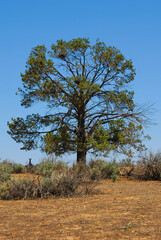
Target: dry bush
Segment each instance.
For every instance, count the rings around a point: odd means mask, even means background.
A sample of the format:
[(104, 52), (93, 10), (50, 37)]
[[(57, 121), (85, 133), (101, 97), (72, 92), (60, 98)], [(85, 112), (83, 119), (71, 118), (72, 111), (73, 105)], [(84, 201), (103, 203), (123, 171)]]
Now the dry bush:
[(35, 178), (31, 179), (27, 178), (22, 179), (16, 178), (11, 180), (11, 179), (3, 183), (0, 187), (0, 199), (16, 199), (14, 200), (21, 199), (26, 199), (45, 198), (50, 196), (59, 197), (71, 197), (77, 195), (81, 195), (93, 193), (94, 184), (90, 184), (89, 179), (87, 176), (81, 176), (81, 179), (79, 174), (77, 174), (71, 170), (69, 170), (64, 172), (60, 172), (56, 171), (52, 173), (51, 177)]
[(91, 176), (89, 167), (87, 166), (83, 163), (76, 163), (78, 164), (73, 164), (73, 166), (71, 170), (74, 175), (76, 175), (77, 179), (83, 183), (91, 182)]
[(143, 156), (138, 162), (139, 167), (142, 169), (142, 172), (140, 176), (139, 177), (145, 180), (161, 180), (161, 153), (154, 154), (150, 152), (148, 156)]
[(122, 159), (119, 163), (119, 174), (122, 176), (124, 176), (128, 178), (129, 177), (134, 174), (135, 166), (135, 162), (130, 158), (125, 158), (127, 159)]
[(1, 184), (0, 191), (0, 198), (4, 200), (8, 200), (15, 199), (13, 200), (24, 199), (32, 199), (40, 197), (39, 188), (39, 187), (36, 183), (35, 179), (23, 178), (25, 179), (18, 179), (16, 178), (12, 180), (11, 179), (2, 185)]
[(70, 171), (66, 171), (68, 172), (61, 173), (57, 172), (53, 172), (53, 173), (50, 178), (42, 178), (41, 181), (40, 185), (41, 189), (41, 195), (42, 197), (51, 196), (51, 195), (57, 197), (69, 197), (74, 195), (77, 194), (77, 191), (80, 184), (79, 179), (78, 179), (76, 174), (74, 174)]

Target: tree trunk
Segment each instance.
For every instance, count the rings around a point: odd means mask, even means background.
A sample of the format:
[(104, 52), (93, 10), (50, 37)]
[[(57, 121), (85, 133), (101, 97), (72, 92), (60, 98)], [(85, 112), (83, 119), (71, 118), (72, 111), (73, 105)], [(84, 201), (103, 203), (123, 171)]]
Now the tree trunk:
[(77, 150), (77, 163), (87, 164), (86, 163), (86, 151), (85, 150), (83, 151)]
[(80, 109), (80, 110), (78, 114), (78, 132), (77, 136), (78, 140), (77, 145), (77, 163), (81, 163), (86, 164), (86, 153), (87, 155), (86, 146), (86, 142), (85, 125), (85, 121), (84, 106)]

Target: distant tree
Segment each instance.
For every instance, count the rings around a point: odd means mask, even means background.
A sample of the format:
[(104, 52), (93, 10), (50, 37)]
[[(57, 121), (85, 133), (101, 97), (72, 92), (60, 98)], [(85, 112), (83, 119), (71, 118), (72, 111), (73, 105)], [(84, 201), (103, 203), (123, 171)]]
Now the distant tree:
[(128, 84), (134, 80), (135, 75), (135, 71), (131, 60), (126, 60), (124, 56), (114, 47), (107, 47), (104, 42), (97, 41), (92, 47), (88, 38), (78, 38), (70, 41), (57, 40), (57, 43), (52, 45), (49, 52), (44, 45), (33, 48), (27, 61), (25, 73), (21, 74), (23, 87), (19, 92), (22, 96), (21, 105), (29, 109), (34, 102), (42, 102), (46, 103), (48, 113), (41, 117), (39, 113), (29, 115), (24, 119), (19, 117), (8, 122), (9, 130), (8, 132), (15, 141), (24, 145), (21, 149), (29, 150), (35, 149), (39, 147), (47, 153), (54, 153), (58, 155), (71, 152), (77, 152), (77, 162), (86, 162), (86, 156), (87, 152), (108, 154), (112, 150), (126, 154), (132, 154), (132, 148), (140, 151), (143, 147), (141, 139), (143, 135), (142, 127), (144, 120), (142, 110), (136, 109), (133, 99), (134, 93), (128, 89)]

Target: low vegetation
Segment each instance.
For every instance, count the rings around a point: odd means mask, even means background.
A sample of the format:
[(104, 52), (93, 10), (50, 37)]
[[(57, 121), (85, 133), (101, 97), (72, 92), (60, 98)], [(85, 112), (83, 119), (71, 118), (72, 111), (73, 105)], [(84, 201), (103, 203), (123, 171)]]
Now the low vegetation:
[(84, 176), (82, 177), (71, 169), (69, 169), (63, 172), (53, 171), (51, 175), (52, 176), (38, 176), (34, 175), (29, 178), (29, 177), (20, 178), (14, 177), (8, 174), (4, 181), (3, 182), (0, 187), (0, 198), (4, 200), (8, 200), (15, 199), (15, 200), (22, 199), (27, 199), (44, 198), (53, 196), (54, 197), (71, 197), (77, 195), (87, 194), (91, 193), (94, 186), (92, 182), (88, 176), (84, 174)]
[(114, 182), (116, 180), (119, 172), (119, 167), (118, 163), (114, 160), (110, 162), (106, 162), (102, 160), (93, 161), (93, 160), (89, 162), (89, 169), (90, 175), (92, 180), (99, 179), (105, 179), (112, 178)]
[(48, 160), (43, 160), (41, 163), (36, 165), (35, 168), (35, 174), (37, 174), (45, 177), (49, 177), (51, 176), (53, 172), (57, 171), (61, 172), (65, 172), (68, 168), (68, 165), (61, 161), (53, 162), (53, 160), (51, 159), (46, 159)]
[(154, 154), (150, 152), (149, 155), (146, 155), (141, 158), (139, 162), (138, 160), (138, 164), (142, 169), (143, 174), (140, 176), (145, 180), (160, 180), (161, 178), (161, 153)]
[[(52, 159), (45, 159), (40, 163), (34, 166), (33, 167), (33, 173), (28, 176), (24, 174), (29, 170), (27, 166), (23, 166), (22, 164), (16, 164), (9, 161), (5, 160), (0, 163), (0, 199), (8, 200), (13, 199), (30, 199), (52, 197), (71, 197), (77, 195), (82, 195), (91, 193), (95, 184), (101, 179), (112, 179), (114, 183), (120, 175), (137, 179), (148, 180), (161, 180), (161, 153), (154, 154), (150, 153), (149, 155), (142, 157), (138, 162), (134, 162), (130, 159), (125, 159), (119, 162), (119, 163), (115, 160), (108, 162), (101, 160), (91, 160), (88, 165), (80, 164), (75, 164), (71, 167), (61, 161), (56, 161)], [(15, 174), (20, 174), (20, 172), (24, 176), (23, 178), (15, 177)]]

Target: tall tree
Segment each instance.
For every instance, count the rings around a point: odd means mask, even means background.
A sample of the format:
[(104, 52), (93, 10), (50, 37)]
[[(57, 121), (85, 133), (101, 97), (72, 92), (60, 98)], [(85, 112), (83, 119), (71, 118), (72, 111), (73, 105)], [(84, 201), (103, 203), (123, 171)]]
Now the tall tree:
[(135, 75), (135, 71), (131, 60), (126, 60), (124, 56), (114, 47), (106, 46), (104, 42), (97, 41), (92, 47), (88, 38), (78, 38), (69, 41), (58, 40), (57, 43), (52, 45), (49, 52), (44, 45), (33, 48), (27, 61), (25, 73), (21, 74), (23, 87), (19, 92), (22, 96), (21, 105), (27, 108), (32, 106), (34, 102), (45, 102), (48, 110), (46, 114), (41, 117), (39, 113), (28, 115), (25, 119), (21, 118), (13, 119), (8, 125), (10, 130), (8, 132), (15, 141), (19, 143), (24, 143), (22, 149), (29, 150), (39, 147), (47, 153), (55, 153), (57, 156), (67, 152), (77, 152), (77, 162), (86, 162), (86, 156), (87, 152), (108, 154), (112, 150), (127, 154), (131, 154), (132, 147), (139, 150), (143, 147), (141, 139), (142, 133), (142, 126), (144, 119), (140, 110), (136, 109), (133, 99), (135, 92), (128, 90), (128, 84), (134, 80)]

